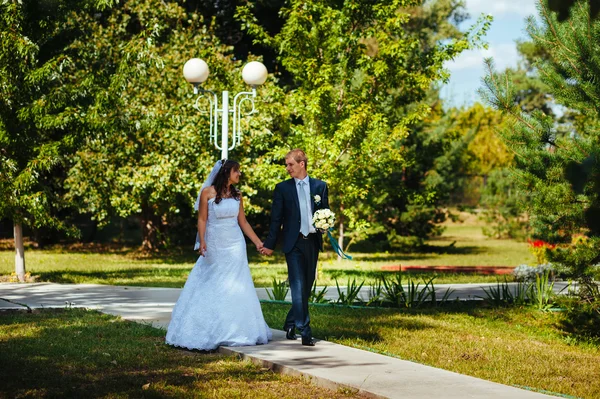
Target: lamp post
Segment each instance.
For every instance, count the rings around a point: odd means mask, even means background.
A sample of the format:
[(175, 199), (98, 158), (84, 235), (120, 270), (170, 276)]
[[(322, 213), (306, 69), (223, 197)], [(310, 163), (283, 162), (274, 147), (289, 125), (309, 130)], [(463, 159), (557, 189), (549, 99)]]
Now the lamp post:
[[(197, 58), (193, 58), (184, 63), (183, 74), (186, 80), (194, 85), (194, 94), (200, 94), (196, 99), (194, 106), (197, 110), (201, 110), (198, 102), (206, 95), (210, 104), (210, 139), (217, 149), (221, 150), (221, 159), (227, 159), (228, 152), (241, 142), (241, 128), (240, 124), (242, 116), (256, 113), (254, 102), (256, 95), (256, 87), (264, 83), (268, 73), (266, 68), (262, 63), (255, 61), (250, 62), (243, 67), (242, 74), (243, 80), (251, 87), (251, 91), (240, 92), (234, 96), (232, 108), (230, 108), (228, 91), (222, 91), (222, 105), (219, 109), (217, 94), (210, 90), (206, 90), (199, 87), (208, 79), (209, 69), (206, 62)], [(233, 113), (232, 124), (232, 140), (230, 145), (228, 138), (229, 118), (229, 113)], [(249, 112), (243, 113), (241, 107), (245, 101), (249, 101), (253, 108)], [(221, 135), (220, 144), (218, 139), (219, 115), (221, 115)]]

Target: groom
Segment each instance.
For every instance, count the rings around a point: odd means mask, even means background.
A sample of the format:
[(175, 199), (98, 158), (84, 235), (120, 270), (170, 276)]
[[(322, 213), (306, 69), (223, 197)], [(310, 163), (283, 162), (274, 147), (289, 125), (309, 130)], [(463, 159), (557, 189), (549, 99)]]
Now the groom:
[(311, 221), (314, 213), (317, 209), (329, 208), (327, 189), (326, 183), (317, 179), (310, 178), (307, 173), (307, 166), (308, 160), (303, 150), (293, 149), (285, 157), (286, 169), (291, 178), (276, 185), (273, 197), (270, 229), (260, 253), (271, 255), (279, 236), (283, 237), (283, 252), (285, 253), (292, 296), (292, 307), (285, 320), (284, 327), (288, 339), (296, 340), (296, 329), (301, 335), (303, 346), (314, 346), (315, 342), (312, 337), (308, 305), (308, 301), (315, 278), (319, 251), (322, 247), (322, 235), (316, 230)]

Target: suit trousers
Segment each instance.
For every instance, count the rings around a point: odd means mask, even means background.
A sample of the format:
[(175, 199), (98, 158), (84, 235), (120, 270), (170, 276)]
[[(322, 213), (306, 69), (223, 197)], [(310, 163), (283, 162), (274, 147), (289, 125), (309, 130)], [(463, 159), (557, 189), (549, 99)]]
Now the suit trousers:
[(300, 233), (292, 250), (286, 254), (286, 258), (290, 288), (292, 297), (292, 306), (285, 320), (284, 329), (295, 327), (300, 333), (302, 337), (307, 338), (312, 337), (312, 332), (310, 326), (310, 321), (308, 303), (315, 277), (319, 251), (319, 246), (317, 236), (318, 233), (309, 234), (305, 239)]

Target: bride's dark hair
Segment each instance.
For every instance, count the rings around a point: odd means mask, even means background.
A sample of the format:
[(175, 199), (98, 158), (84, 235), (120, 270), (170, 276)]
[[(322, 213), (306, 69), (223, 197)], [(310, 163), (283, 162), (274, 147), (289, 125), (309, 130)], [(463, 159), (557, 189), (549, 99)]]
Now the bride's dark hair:
[[(227, 185), (231, 170), (239, 170), (240, 166), (238, 162), (231, 160), (225, 160), (215, 178), (212, 183), (216, 191), (216, 195), (215, 202), (218, 204), (227, 193)], [(237, 200), (239, 199), (240, 195), (239, 191), (232, 185), (230, 187), (230, 193), (231, 197)]]

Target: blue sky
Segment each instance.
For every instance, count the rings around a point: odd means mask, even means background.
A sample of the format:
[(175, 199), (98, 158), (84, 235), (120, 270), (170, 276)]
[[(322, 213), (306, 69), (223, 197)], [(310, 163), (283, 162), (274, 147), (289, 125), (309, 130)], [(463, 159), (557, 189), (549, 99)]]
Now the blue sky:
[(468, 106), (480, 100), (476, 92), (481, 85), (481, 79), (484, 74), (483, 58), (493, 57), (497, 69), (501, 70), (510, 66), (516, 66), (518, 60), (515, 39), (527, 39), (525, 28), (525, 20), (527, 16), (536, 14), (535, 0), (466, 0), (466, 8), (473, 19), (460, 26), (462, 30), (466, 30), (481, 13), (490, 14), (495, 18), (485, 38), (489, 45), (488, 49), (465, 51), (453, 61), (445, 64), (452, 74), (449, 83), (441, 88), (441, 95), (447, 106)]

